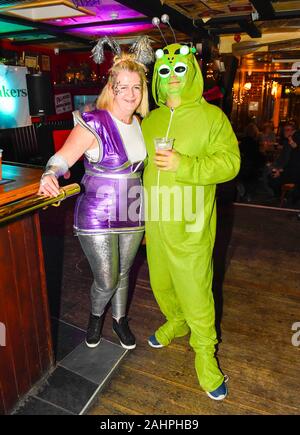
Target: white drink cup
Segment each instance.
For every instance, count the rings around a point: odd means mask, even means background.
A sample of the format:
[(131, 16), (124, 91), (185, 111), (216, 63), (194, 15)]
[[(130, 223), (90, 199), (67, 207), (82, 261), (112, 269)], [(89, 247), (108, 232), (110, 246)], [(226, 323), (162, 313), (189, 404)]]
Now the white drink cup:
[(155, 147), (156, 151), (161, 150), (172, 150), (174, 141), (174, 138), (167, 138), (164, 137), (160, 138), (156, 138), (154, 139)]

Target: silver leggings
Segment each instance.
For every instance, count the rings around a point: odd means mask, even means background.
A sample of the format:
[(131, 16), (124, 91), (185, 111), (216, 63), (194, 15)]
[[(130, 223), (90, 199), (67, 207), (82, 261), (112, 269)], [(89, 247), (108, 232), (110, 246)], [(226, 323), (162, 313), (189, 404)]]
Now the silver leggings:
[(143, 231), (139, 232), (116, 234), (78, 235), (79, 240), (83, 250), (89, 262), (93, 274), (94, 280), (91, 289), (91, 312), (95, 315), (101, 316), (110, 300), (112, 305), (112, 316), (117, 319), (125, 316), (127, 303), (129, 274), (132, 265), (143, 236)]

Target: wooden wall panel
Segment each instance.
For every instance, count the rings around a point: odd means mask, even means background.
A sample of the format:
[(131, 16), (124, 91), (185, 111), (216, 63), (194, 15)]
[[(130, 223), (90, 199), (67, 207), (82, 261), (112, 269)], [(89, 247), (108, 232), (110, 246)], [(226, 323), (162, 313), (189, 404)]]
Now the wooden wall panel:
[[(35, 321), (35, 307), (31, 295), (31, 288), (32, 284), (28, 273), (27, 262), (31, 263), (32, 253), (34, 246), (26, 246), (25, 241), (25, 237), (23, 223), (28, 220), (28, 216), (22, 220), (18, 220), (8, 226), (10, 235), (11, 249), (14, 263), (13, 267), (19, 295), (18, 299), (20, 314), (20, 326), (19, 337), (21, 346), (24, 344), (25, 349), (23, 355), (26, 361), (28, 369), (29, 382), (31, 386), (38, 378), (40, 372), (39, 355), (38, 346), (36, 341), (37, 327)], [(32, 239), (32, 234), (27, 235)]]
[(0, 384), (0, 415), (3, 415), (5, 412), (5, 407), (4, 403), (3, 390), (1, 383)]
[(32, 241), (36, 242), (32, 250), (31, 263), (27, 262), (28, 272), (31, 283), (35, 283), (35, 286), (31, 285), (32, 291), (32, 298), (35, 309), (35, 317), (37, 326), (36, 337), (39, 353), (40, 368), (43, 372), (49, 367), (49, 359), (52, 359), (52, 353), (48, 351), (52, 349), (51, 334), (51, 328), (49, 320), (50, 316), (48, 305), (48, 298), (46, 288), (46, 280), (44, 268), (44, 262), (42, 246), (40, 234), (40, 230), (38, 214), (36, 213), (32, 219), (23, 221), (23, 226), (25, 238), (26, 251), (31, 249)]
[(2, 384), (5, 404), (5, 410), (9, 409), (14, 403), (16, 397), (19, 397), (19, 390), (16, 375), (16, 370), (24, 370), (24, 360), (17, 355), (18, 351), (20, 356), (24, 354), (24, 344), (19, 335), (19, 331), (20, 319), (18, 309), (17, 292), (14, 273), (14, 268), (8, 228), (1, 228), (0, 237), (1, 241), (0, 246), (1, 299), (0, 318), (6, 327), (6, 346), (0, 348), (0, 371), (1, 375), (0, 379)]
[(19, 219), (9, 224), (0, 226), (0, 321), (6, 325), (7, 337), (6, 347), (0, 347), (0, 413), (7, 414), (21, 397), (46, 373), (53, 363), (51, 335), (42, 248), (41, 243), (38, 214), (36, 213)]

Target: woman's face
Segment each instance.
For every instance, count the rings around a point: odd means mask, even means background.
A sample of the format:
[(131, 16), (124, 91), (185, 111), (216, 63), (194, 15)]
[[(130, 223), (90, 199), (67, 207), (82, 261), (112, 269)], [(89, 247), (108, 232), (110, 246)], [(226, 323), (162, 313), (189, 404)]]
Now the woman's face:
[(121, 111), (127, 114), (132, 115), (140, 105), (142, 98), (142, 82), (140, 76), (137, 72), (122, 71), (117, 74), (116, 81), (112, 87), (113, 97), (113, 105)]

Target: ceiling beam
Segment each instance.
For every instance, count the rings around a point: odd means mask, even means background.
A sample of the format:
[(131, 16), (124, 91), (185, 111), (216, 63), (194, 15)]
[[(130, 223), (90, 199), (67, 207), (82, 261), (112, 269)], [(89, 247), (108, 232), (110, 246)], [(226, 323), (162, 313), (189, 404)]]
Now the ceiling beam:
[(300, 10), (298, 9), (299, 10), (294, 10), (286, 11), (276, 12), (275, 14), (275, 18), (278, 19), (285, 19), (296, 18), (300, 18)]
[[(237, 16), (230, 16), (218, 17), (210, 19), (204, 26), (210, 28), (211, 26), (225, 24), (236, 24), (239, 20), (241, 21), (245, 20), (249, 21), (251, 19), (251, 15), (249, 14), (245, 15)], [(198, 20), (196, 21), (198, 24), (198, 21), (202, 21), (203, 20)]]
[(34, 34), (35, 33), (37, 29), (29, 29), (31, 30), (13, 31), (0, 33), (0, 39), (3, 39), (12, 37), (21, 35), (21, 36), (30, 34)]
[[(17, 46), (29, 45), (56, 44), (61, 43), (65, 43), (66, 41), (63, 34), (61, 37), (56, 37), (49, 39), (38, 39), (14, 41), (12, 43)], [(60, 53), (67, 50), (72, 51), (90, 51), (92, 47), (84, 45), (86, 46), (78, 46), (75, 48), (59, 48)]]
[[(237, 16), (228, 16), (212, 18), (207, 22), (203, 25), (207, 30), (216, 25), (227, 24), (233, 24), (238, 22), (239, 21), (248, 21), (252, 20), (251, 16), (252, 15), (248, 14), (247, 15)], [(296, 18), (300, 18), (300, 10), (289, 10), (291, 11), (286, 11), (276, 12), (267, 20), (273, 21), (271, 20), (285, 19)], [(203, 20), (196, 20), (196, 24), (197, 23)], [(259, 21), (263, 19), (262, 18), (261, 15)]]
[(288, 48), (290, 50), (299, 50), (300, 46), (300, 38), (296, 38), (296, 39), (278, 42), (270, 43), (268, 44), (270, 53), (271, 52), (274, 51), (278, 51), (283, 50)]
[(59, 37), (58, 38), (54, 37), (55, 38), (47, 39), (34, 39), (26, 40), (12, 41), (13, 44), (17, 46), (28, 45), (34, 45), (47, 44), (51, 43), (65, 42), (65, 40), (63, 38)]
[(112, 25), (127, 24), (131, 24), (144, 23), (151, 22), (151, 18), (147, 17), (137, 17), (139, 18), (134, 18), (130, 19), (130, 18), (115, 20), (100, 21), (96, 21), (85, 23), (80, 24), (80, 23), (73, 25), (67, 25), (63, 26), (64, 30), (75, 30), (78, 28), (83, 28), (95, 26), (107, 26)]
[(236, 26), (237, 27), (223, 28), (214, 28), (210, 29), (210, 32), (217, 35), (224, 35), (237, 34), (241, 33), (241, 28)]
[(250, 0), (252, 4), (256, 10), (259, 14), (259, 19), (262, 20), (267, 20), (274, 19), (275, 17), (275, 13), (274, 9), (270, 0)]
[(164, 13), (169, 15), (172, 26), (177, 30), (195, 39), (200, 39), (204, 37), (208, 37), (209, 35), (207, 31), (200, 22), (197, 26), (193, 24), (193, 21), (185, 16), (174, 9), (166, 5), (162, 5), (160, 0), (118, 0), (118, 2), (147, 16), (151, 18), (155, 16), (161, 17)]
[(242, 31), (246, 32), (251, 38), (258, 38), (262, 37), (262, 33), (261, 32), (252, 21), (240, 20), (242, 21), (238, 21)]

